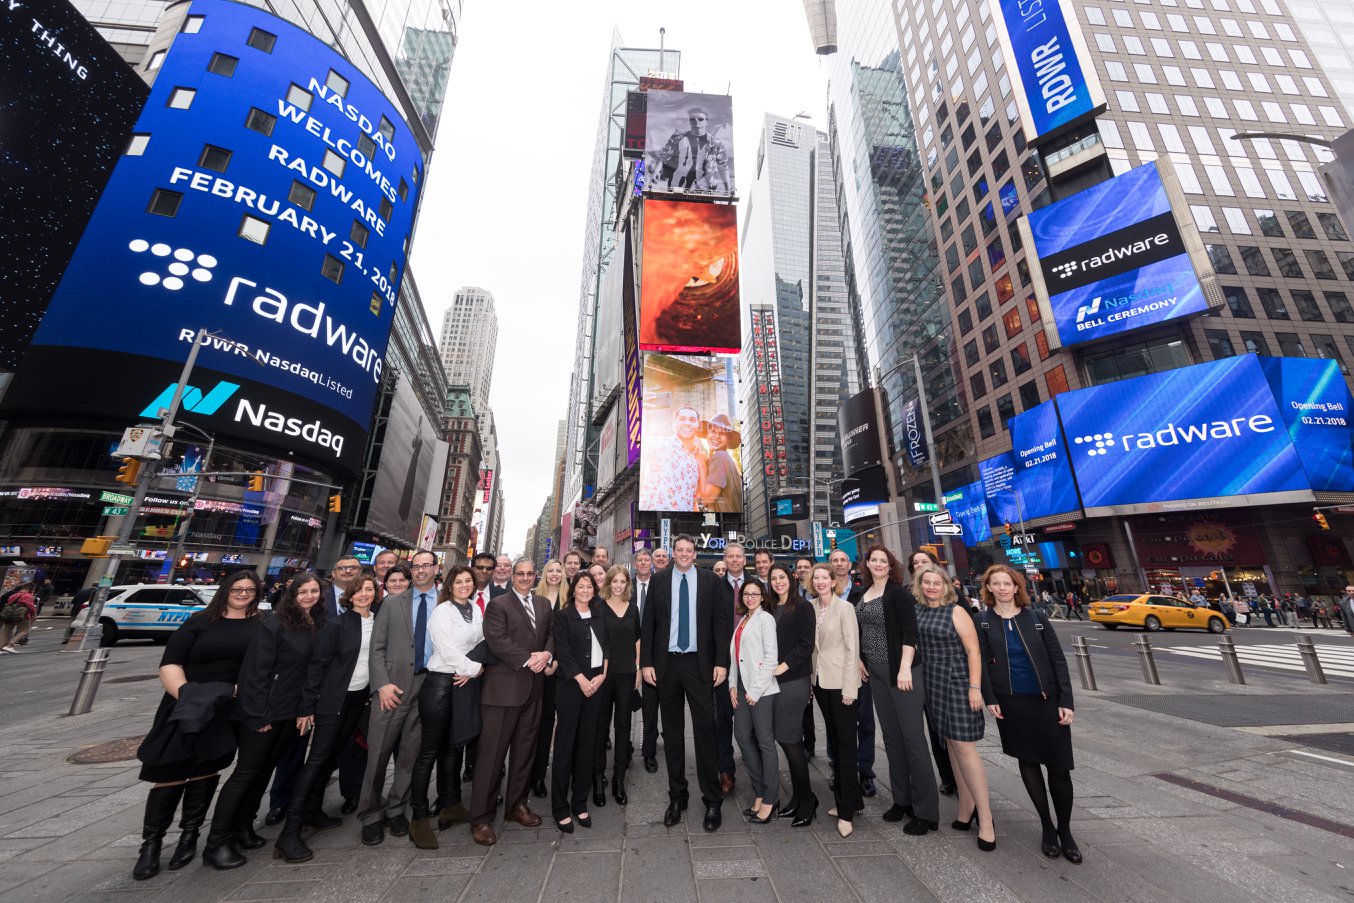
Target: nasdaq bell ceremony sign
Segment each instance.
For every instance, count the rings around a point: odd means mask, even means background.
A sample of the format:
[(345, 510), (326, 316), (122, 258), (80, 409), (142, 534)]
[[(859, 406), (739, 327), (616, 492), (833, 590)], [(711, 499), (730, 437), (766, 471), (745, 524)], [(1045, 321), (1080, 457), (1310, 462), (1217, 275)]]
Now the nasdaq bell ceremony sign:
[(1054, 0), (988, 0), (996, 22), (999, 40), (1015, 90), (1016, 100), (1027, 142), (1032, 145), (1086, 122), (1105, 109), (1105, 98), (1071, 4)]
[(259, 9), (222, 0), (195, 0), (160, 67), (128, 152), (117, 165), (6, 399), (5, 408), (48, 416), (76, 415), (125, 422), (152, 416), (172, 391), (199, 327), (217, 334), (202, 349), (185, 394), (183, 417), (221, 438), (292, 455), (336, 472), (359, 471), (390, 332), (423, 173), (419, 149), (395, 106), (354, 66), (312, 35)]
[(1220, 307), (1224, 302), (1197, 230), (1168, 160), (1164, 157), (1033, 212), (1017, 222), (1026, 247), (1033, 247), (1039, 264), (1030, 270), (1051, 349), (1115, 336)]

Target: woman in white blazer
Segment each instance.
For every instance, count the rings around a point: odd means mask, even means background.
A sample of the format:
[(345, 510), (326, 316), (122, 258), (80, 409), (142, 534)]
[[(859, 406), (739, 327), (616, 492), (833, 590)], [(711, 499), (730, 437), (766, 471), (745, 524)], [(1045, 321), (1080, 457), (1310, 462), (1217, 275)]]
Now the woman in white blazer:
[(774, 705), (764, 698), (780, 692), (774, 672), (779, 662), (776, 620), (768, 609), (775, 603), (764, 584), (749, 578), (741, 587), (735, 610), (737, 621), (730, 647), (730, 671), (728, 684), (734, 713), (734, 730), (755, 796), (752, 806), (742, 811), (744, 816), (755, 824), (766, 824), (776, 817), (779, 807), (779, 773), (774, 731)]
[[(859, 650), (859, 631), (854, 608), (834, 592), (832, 571), (826, 564), (818, 564), (811, 570), (810, 583), (817, 626), (813, 665), (814, 696), (822, 713), (827, 731), (832, 740), (828, 749), (835, 748), (838, 763), (854, 763), (857, 756), (857, 701), (862, 680)], [(838, 819), (838, 832), (843, 838), (852, 834), (852, 817), (864, 807), (859, 781), (849, 780), (850, 768), (836, 768), (837, 779), (834, 787), (835, 806), (828, 814)]]

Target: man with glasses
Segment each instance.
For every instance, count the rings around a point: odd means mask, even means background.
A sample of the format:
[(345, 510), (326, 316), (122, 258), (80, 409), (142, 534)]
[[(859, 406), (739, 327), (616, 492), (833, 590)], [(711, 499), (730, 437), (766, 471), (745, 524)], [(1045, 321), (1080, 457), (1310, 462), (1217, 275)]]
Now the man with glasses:
[[(675, 135), (668, 141), (668, 148), (675, 142), (675, 163), (671, 163), (670, 190), (675, 191), (691, 191), (705, 193), (733, 194), (733, 182), (727, 149), (724, 142), (709, 134), (710, 116), (704, 108), (694, 107), (688, 111), (689, 131)], [(674, 160), (665, 147), (665, 160)]]
[(527, 803), (544, 687), (544, 672), (553, 659), (552, 608), (548, 600), (532, 595), (536, 574), (533, 562), (523, 557), (512, 564), (512, 590), (491, 598), (484, 617), (484, 639), (498, 661), (485, 667), (481, 693), (482, 721), (471, 801), (471, 835), (476, 844), (492, 846), (497, 838), (492, 823), (496, 810), (495, 796), (507, 756), (504, 821), (512, 821), (531, 829), (539, 826), (542, 819), (531, 811)]
[(350, 555), (339, 559), (331, 570), (330, 581), (331, 585), (330, 591), (323, 596), (326, 607), (326, 616), (331, 622), (339, 616), (343, 610), (339, 604), (339, 600), (342, 596), (354, 583), (361, 573), (362, 566), (357, 558)]
[[(421, 738), (418, 698), (433, 649), (427, 623), (437, 603), (438, 559), (432, 551), (420, 550), (411, 559), (412, 585), (404, 592), (387, 597), (375, 618), (369, 652), (370, 686), (373, 694), (367, 731), (368, 757), (358, 809), (362, 826), (362, 843), (368, 846), (383, 843), (386, 824), (395, 836), (406, 836), (409, 827), (405, 811), (410, 795), (412, 768), (420, 748)], [(398, 742), (394, 778), (388, 796), (384, 792), (387, 766)]]

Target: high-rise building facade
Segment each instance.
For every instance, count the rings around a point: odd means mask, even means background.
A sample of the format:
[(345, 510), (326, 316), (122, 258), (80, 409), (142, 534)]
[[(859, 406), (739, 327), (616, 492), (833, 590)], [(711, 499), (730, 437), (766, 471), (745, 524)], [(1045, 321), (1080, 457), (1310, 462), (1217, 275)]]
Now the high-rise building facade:
[(449, 383), (469, 385), (473, 402), (477, 412), (487, 412), (497, 343), (498, 325), (493, 295), (485, 289), (467, 286), (460, 288), (454, 293), (451, 305), (444, 313), (438, 351)]
[(446, 401), (446, 437), (448, 453), (437, 539), (434, 549), (446, 564), (467, 562), (471, 539), (471, 528), (478, 491), (481, 462), (480, 430), (473, 406), (470, 386), (453, 384), (448, 390)]

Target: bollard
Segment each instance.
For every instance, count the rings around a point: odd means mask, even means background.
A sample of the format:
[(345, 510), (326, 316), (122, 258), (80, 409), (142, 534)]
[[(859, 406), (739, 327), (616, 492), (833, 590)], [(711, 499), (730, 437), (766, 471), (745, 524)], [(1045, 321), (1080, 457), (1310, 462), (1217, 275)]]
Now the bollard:
[(1089, 651), (1089, 647), (1085, 638), (1081, 636), (1073, 636), (1074, 655), (1076, 659), (1083, 689), (1094, 691), (1098, 690)]
[(1297, 635), (1297, 646), (1303, 661), (1310, 682), (1314, 684), (1328, 684), (1314, 644), (1309, 635)]
[(1236, 649), (1232, 637), (1222, 635), (1219, 639), (1219, 651), (1227, 672), (1229, 683), (1245, 685), (1245, 681)]
[(69, 713), (71, 715), (87, 714), (91, 709), (111, 652), (110, 647), (92, 648), (85, 663)]
[(1134, 644), (1137, 648), (1142, 668), (1144, 681), (1149, 684), (1157, 685), (1161, 683), (1148, 636), (1144, 634), (1135, 639)]

